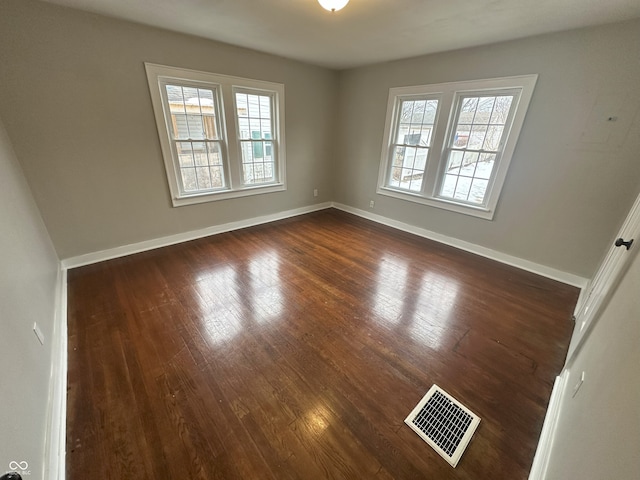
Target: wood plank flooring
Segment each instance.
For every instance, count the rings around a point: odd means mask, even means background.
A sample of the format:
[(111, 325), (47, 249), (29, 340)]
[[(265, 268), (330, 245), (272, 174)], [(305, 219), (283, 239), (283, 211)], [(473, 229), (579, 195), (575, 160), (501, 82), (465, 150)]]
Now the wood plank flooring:
[[(528, 476), (555, 376), (561, 371), (572, 328), (571, 316), (578, 294), (578, 289), (334, 210), (324, 211), (71, 270), (68, 276), (69, 371), (68, 376), (67, 479), (524, 479)], [(455, 470), (402, 422), (434, 382), (483, 419), (473, 439)]]

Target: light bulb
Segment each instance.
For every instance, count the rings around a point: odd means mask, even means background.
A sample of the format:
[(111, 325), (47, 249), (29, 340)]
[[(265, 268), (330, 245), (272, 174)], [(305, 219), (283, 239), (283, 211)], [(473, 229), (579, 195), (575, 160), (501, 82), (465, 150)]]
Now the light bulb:
[(334, 12), (342, 9), (348, 4), (349, 0), (318, 0), (319, 4), (325, 9), (329, 11)]

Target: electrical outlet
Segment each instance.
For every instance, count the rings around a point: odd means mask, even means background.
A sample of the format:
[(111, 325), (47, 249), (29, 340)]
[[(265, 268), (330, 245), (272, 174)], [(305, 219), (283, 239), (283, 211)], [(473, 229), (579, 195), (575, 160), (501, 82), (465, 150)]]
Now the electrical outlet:
[(44, 345), (44, 336), (39, 326), (34, 321), (33, 330), (41, 345)]
[(313, 192), (313, 196), (316, 197), (318, 196), (318, 189), (314, 189)]
[(374, 200), (371, 200), (369, 203), (369, 207), (372, 208), (374, 208), (375, 203)]

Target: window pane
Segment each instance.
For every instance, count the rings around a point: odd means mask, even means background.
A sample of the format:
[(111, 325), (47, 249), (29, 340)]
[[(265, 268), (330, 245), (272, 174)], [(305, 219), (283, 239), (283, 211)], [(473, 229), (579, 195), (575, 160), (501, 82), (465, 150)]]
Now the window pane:
[(176, 142), (176, 149), (178, 156), (179, 163), (181, 167), (194, 167), (194, 162), (192, 146), (192, 142)]
[(199, 88), (198, 93), (201, 108), (203, 113), (209, 109), (213, 109), (214, 105), (214, 98), (212, 90)]
[[(251, 184), (271, 182), (275, 180), (274, 174), (275, 170), (273, 156), (273, 146), (272, 142), (264, 141), (242, 141), (241, 145), (243, 176), (243, 180), (245, 184)], [(255, 132), (257, 137), (259, 137), (259, 132)]]
[(222, 166), (222, 156), (219, 143), (207, 143), (208, 161), (208, 165), (215, 165)]
[(469, 124), (473, 123), (474, 118), (478, 103), (478, 98), (464, 98), (462, 100), (458, 124)]
[(256, 118), (261, 118), (259, 97), (256, 95), (247, 95), (248, 113), (249, 117)]
[(475, 116), (473, 120), (473, 124), (488, 124), (492, 113), (495, 101), (495, 97), (480, 97), (478, 100), (478, 104)]
[(236, 93), (236, 101), (237, 117), (248, 117), (248, 103), (246, 94)]
[(404, 143), (407, 145), (418, 145), (420, 144), (420, 140), (421, 134), (419, 133), (411, 133), (406, 135), (405, 134)]
[(392, 187), (396, 187), (396, 188), (400, 186), (401, 171), (402, 171), (401, 167), (395, 166), (391, 169), (390, 177), (388, 183), (388, 185)]
[(184, 191), (191, 192), (206, 189), (224, 187), (224, 172), (222, 168), (222, 156), (219, 142), (176, 142), (176, 149), (181, 169), (183, 187)]
[(196, 173), (198, 185), (198, 189), (200, 190), (211, 189), (211, 181), (208, 167), (196, 167)]
[(195, 139), (205, 139), (204, 127), (201, 115), (196, 115), (188, 114), (187, 118), (188, 138)]
[(420, 191), (422, 187), (423, 176), (424, 176), (423, 172), (415, 172), (412, 176), (410, 181), (408, 190), (416, 192)]
[(273, 128), (272, 109), (273, 97), (267, 95), (251, 94), (236, 92), (235, 96), (241, 145), (243, 184), (255, 184), (273, 182), (275, 178), (275, 160), (273, 156)]
[(221, 188), (225, 186), (224, 179), (223, 171), (221, 167), (211, 167), (210, 170), (212, 181), (212, 187), (215, 188)]
[(392, 165), (388, 185), (394, 187), (412, 191), (420, 191), (421, 189), (428, 152), (427, 148), (406, 147), (398, 147), (394, 148), (392, 155)]
[(248, 118), (251, 131), (266, 132), (272, 133), (272, 97), (267, 95), (259, 95), (236, 92), (235, 96), (236, 102), (236, 109), (239, 122), (244, 126), (247, 122), (240, 122), (244, 118)]
[(168, 101), (171, 113), (186, 113), (184, 105), (184, 98), (183, 91), (181, 86), (171, 85), (166, 85), (165, 87)]
[(502, 135), (504, 128), (503, 126), (488, 126), (487, 131), (483, 147), (484, 150), (497, 151), (499, 147)]
[(396, 142), (398, 144), (428, 146), (430, 145), (438, 102), (437, 100), (405, 100), (401, 102), (400, 113), (400, 117), (397, 129)]
[(475, 177), (483, 179), (490, 179), (495, 162), (496, 156), (495, 154), (481, 154), (476, 170)]
[(422, 146), (430, 146), (432, 136), (433, 126), (429, 125), (430, 126), (424, 125), (423, 125), (421, 134), (420, 143), (418, 143)]
[(207, 139), (214, 140), (219, 138), (216, 125), (215, 116), (213, 115), (206, 115), (201, 118), (203, 119), (205, 138)]
[(187, 119), (186, 115), (182, 114), (172, 114), (171, 121), (172, 119), (172, 131), (174, 139), (188, 139), (189, 137), (187, 123)]
[(271, 118), (271, 97), (262, 95), (264, 96), (259, 96), (260, 100), (260, 107), (261, 117), (264, 118)]
[(247, 139), (251, 138), (250, 133), (250, 129), (249, 122), (248, 118), (240, 118), (238, 119), (239, 129), (240, 131), (238, 132), (241, 139)]
[(477, 179), (473, 179), (468, 200), (470, 202), (478, 204), (482, 204), (484, 200), (485, 195), (488, 184), (488, 180)]
[(208, 165), (208, 159), (207, 150), (204, 143), (200, 142), (193, 142), (192, 144), (193, 154), (196, 166)]
[(468, 143), (466, 148), (478, 150), (482, 148), (486, 134), (487, 127), (483, 125), (478, 126), (474, 125), (471, 129)]
[(166, 85), (165, 88), (171, 116), (171, 128), (173, 139), (219, 139), (215, 107), (214, 90), (175, 85)]
[(406, 143), (406, 139), (409, 134), (410, 130), (410, 124), (406, 123), (401, 123), (399, 125), (396, 143), (400, 144), (404, 144)]
[(183, 190), (186, 192), (193, 192), (197, 191), (197, 182), (196, 177), (195, 168), (181, 168), (181, 174), (183, 186)]
[(236, 109), (238, 116), (238, 136), (240, 140), (255, 139), (273, 139), (273, 125), (271, 117), (271, 97), (267, 95), (254, 95), (243, 93), (236, 93)]
[(465, 152), (462, 163), (462, 166), (460, 170), (460, 175), (473, 177), (476, 169), (476, 166), (479, 156), (478, 152)]
[(438, 100), (433, 100), (427, 100), (425, 107), (425, 113), (423, 121), (423, 124), (427, 124), (432, 125), (434, 124), (437, 111), (438, 104)]
[(453, 146), (457, 148), (466, 148), (469, 140), (471, 128), (469, 125), (457, 125), (456, 132), (454, 136), (453, 142)]
[(456, 186), (458, 177), (457, 175), (451, 175), (447, 174), (443, 183), (441, 190), (441, 197), (453, 198), (455, 191)]
[(271, 123), (269, 119), (264, 119), (262, 120), (261, 121), (261, 134), (262, 132), (261, 138), (265, 139), (269, 139), (272, 138), (271, 135)]
[(260, 139), (261, 123), (259, 118), (250, 118), (249, 121), (250, 126), (251, 138), (256, 138), (256, 134)]
[(254, 168), (253, 164), (243, 164), (243, 168), (244, 182), (245, 184), (249, 184), (253, 183), (254, 179)]
[(462, 163), (464, 152), (460, 151), (451, 151), (450, 153), (449, 160), (447, 166), (447, 173), (452, 174), (459, 174)]
[(514, 96), (497, 96), (495, 103), (494, 110), (491, 117), (490, 123), (504, 125), (506, 122)]
[(458, 179), (455, 191), (454, 198), (460, 200), (466, 201), (468, 198), (471, 186), (472, 179), (467, 177), (460, 176)]

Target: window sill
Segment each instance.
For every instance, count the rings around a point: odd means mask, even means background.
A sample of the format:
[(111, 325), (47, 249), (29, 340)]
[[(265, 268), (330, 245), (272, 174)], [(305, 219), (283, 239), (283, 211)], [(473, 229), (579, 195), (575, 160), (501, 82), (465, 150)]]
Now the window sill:
[(378, 187), (377, 193), (383, 195), (403, 200), (430, 206), (455, 212), (487, 220), (492, 220), (495, 212), (491, 209), (485, 207), (462, 204), (447, 200), (433, 197), (425, 197), (420, 195), (394, 189), (387, 187)]
[(250, 196), (282, 191), (286, 191), (286, 185), (283, 183), (245, 187), (241, 189), (199, 193), (186, 195), (176, 198), (172, 198), (172, 203), (174, 207), (217, 201)]

